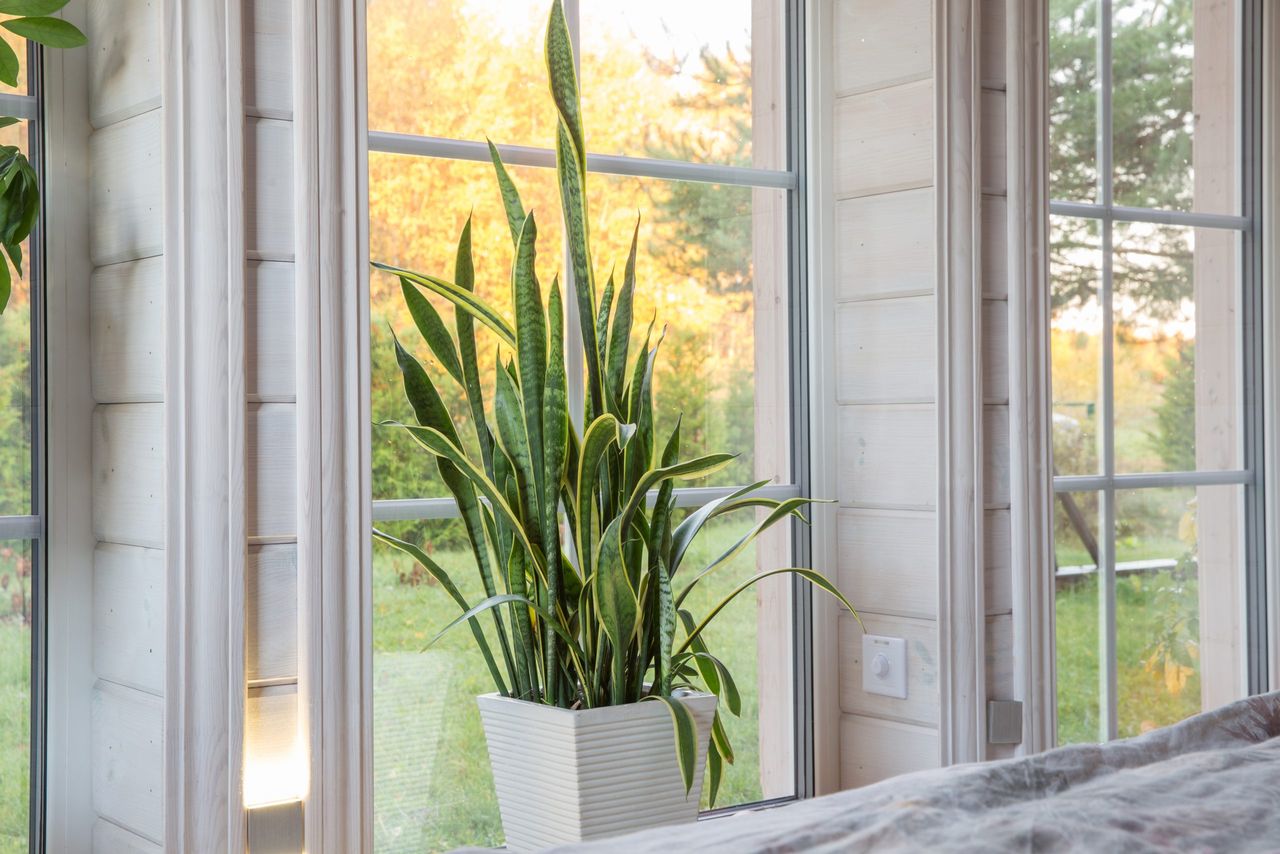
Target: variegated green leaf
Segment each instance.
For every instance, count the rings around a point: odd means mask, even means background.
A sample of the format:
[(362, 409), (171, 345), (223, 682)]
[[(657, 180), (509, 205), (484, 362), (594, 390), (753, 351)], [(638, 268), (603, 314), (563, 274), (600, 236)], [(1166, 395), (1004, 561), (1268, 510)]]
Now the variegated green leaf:
[(862, 624), (861, 617), (841, 592), (822, 574), (808, 568), (786, 567), (759, 573), (738, 585), (711, 610), (685, 639), (677, 649), (677, 653), (685, 651), (695, 641), (710, 622), (738, 595), (763, 579), (780, 574), (793, 574), (798, 575), (833, 596)]
[(401, 288), (403, 297), (420, 335), (444, 368), (459, 384), (464, 384), (462, 370), (455, 344), (452, 337), (436, 309), (414, 284), (401, 276)]
[(520, 232), (526, 217), (525, 211), (518, 192), (504, 164), (496, 147), (491, 140), (487, 140), (491, 161), (494, 167), (512, 239), (513, 245), (518, 245)]
[(492, 330), (504, 344), (515, 350), (515, 332), (496, 309), (467, 289), (439, 278), (414, 272), (390, 265), (374, 262), (372, 266), (381, 271), (405, 278), (414, 283), (444, 297), (458, 308), (469, 313)]
[(666, 705), (672, 717), (677, 758), (687, 795), (691, 791), (699, 746), (697, 723), (689, 709), (678, 698), (654, 695), (650, 695), (643, 699), (662, 702)]

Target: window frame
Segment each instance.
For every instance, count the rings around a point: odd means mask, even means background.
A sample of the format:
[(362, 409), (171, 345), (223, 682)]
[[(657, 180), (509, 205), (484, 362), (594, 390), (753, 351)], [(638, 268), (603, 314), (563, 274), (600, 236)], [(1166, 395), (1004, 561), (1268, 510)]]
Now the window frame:
[[(45, 851), (48, 660), (48, 587), (46, 551), (47, 534), (46, 439), (45, 429), (47, 408), (45, 343), (46, 339), (46, 310), (45, 305), (47, 208), (43, 204), (29, 240), (26, 277), (30, 304), (30, 329), (28, 379), (30, 391), (30, 470), (28, 514), (0, 515), (0, 540), (27, 542), (31, 569), (29, 674), (30, 678), (28, 801), (28, 849), (33, 852)], [(28, 40), (26, 56), (27, 93), (0, 93), (0, 112), (26, 122), (27, 158), (37, 173), (43, 203), (46, 183), (44, 154), (47, 123), (44, 116), (43, 48)]]
[[(1097, 48), (1098, 109), (1097, 116), (1097, 202), (1057, 200), (1049, 185), (1048, 215), (1091, 220), (1099, 224), (1102, 269), (1099, 284), (1101, 361), (1099, 475), (1050, 475), (1054, 498), (1075, 493), (1097, 493), (1099, 500), (1099, 611), (1100, 739), (1107, 742), (1118, 737), (1118, 671), (1116, 649), (1116, 496), (1118, 491), (1234, 484), (1243, 487), (1243, 587), (1245, 599), (1243, 651), (1247, 673), (1246, 688), (1251, 695), (1268, 689), (1267, 565), (1265, 499), (1265, 339), (1263, 245), (1261, 228), (1262, 174), (1262, 3), (1257, 0), (1238, 0), (1239, 100), (1240, 213), (1235, 215), (1114, 205), (1112, 78), (1113, 0), (1095, 0), (1098, 19)], [(1113, 234), (1116, 223), (1139, 223), (1216, 229), (1240, 234), (1240, 361), (1242, 443), (1239, 468), (1215, 471), (1115, 473), (1114, 270)]]
[[(786, 195), (788, 381), (789, 481), (765, 485), (757, 494), (777, 501), (812, 494), (810, 459), (810, 318), (807, 174), (808, 118), (806, 0), (777, 0), (780, 15), (783, 73), (780, 89), (786, 112), (781, 127), (784, 136), (785, 168), (771, 169), (661, 159), (614, 154), (587, 153), (587, 169), (590, 174), (716, 184), (746, 188), (782, 190)], [(790, 579), (794, 748), (793, 794), (789, 796), (721, 807), (701, 813), (703, 819), (795, 801), (816, 794), (814, 745), (815, 713), (813, 666), (814, 613), (811, 584), (796, 575)], [(490, 163), (490, 152), (485, 142), (378, 130), (370, 125), (367, 132), (368, 152), (471, 162)], [(453, 498), (404, 498), (373, 500), (372, 522), (444, 520), (460, 517)], [(494, 142), (506, 165), (554, 169), (556, 161), (554, 149)], [(581, 348), (566, 342), (571, 419), (581, 428), (584, 389)], [(676, 507), (693, 508), (734, 492), (746, 483), (717, 487), (677, 487), (674, 491)], [(789, 534), (793, 565), (810, 566), (814, 552), (814, 536), (809, 526), (792, 519)], [(565, 13), (580, 72), (580, 0), (564, 0)], [(576, 302), (565, 300), (565, 336), (576, 343), (581, 337)]]

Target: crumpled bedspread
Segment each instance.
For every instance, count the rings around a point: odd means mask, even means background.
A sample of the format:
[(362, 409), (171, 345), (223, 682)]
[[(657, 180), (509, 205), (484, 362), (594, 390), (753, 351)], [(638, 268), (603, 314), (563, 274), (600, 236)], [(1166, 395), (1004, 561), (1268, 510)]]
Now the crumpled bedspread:
[(1104, 745), (1068, 746), (1027, 758), (966, 765), (909, 774), (866, 787), (780, 807), (555, 849), (563, 852), (623, 854), (674, 854), (678, 852), (813, 852), (922, 851), (933, 853), (1004, 851), (1158, 852), (1163, 851), (1280, 852), (1280, 692), (1244, 700), (1135, 738)]

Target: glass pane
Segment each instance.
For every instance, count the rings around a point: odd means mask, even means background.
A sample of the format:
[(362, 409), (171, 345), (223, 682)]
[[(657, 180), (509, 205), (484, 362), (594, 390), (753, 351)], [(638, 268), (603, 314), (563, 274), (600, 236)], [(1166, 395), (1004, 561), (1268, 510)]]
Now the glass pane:
[(641, 4), (617, 0), (592, 0), (581, 4), (583, 104), (589, 149), (596, 152), (777, 169), (786, 168), (784, 120), (785, 66), (782, 0), (691, 3), (680, 0), (655, 0)]
[(1115, 224), (1115, 353), (1116, 467), (1118, 472), (1236, 469), (1240, 461), (1240, 407), (1238, 281), (1238, 235), (1234, 232), (1132, 223)]
[(1238, 107), (1239, 99), (1237, 48), (1239, 29), (1236, 3), (1213, 0), (1115, 0), (1113, 16), (1114, 197), (1117, 204), (1154, 208), (1235, 214), (1239, 211)]
[[(466, 845), (497, 847), (503, 839), (485, 740), (474, 697), (494, 690), (489, 672), (469, 630), (455, 630), (427, 649), (427, 642), (461, 613), (451, 598), (420, 566), (376, 543), (373, 551), (374, 805), (374, 847), (379, 853), (451, 850)], [(482, 601), (484, 592), (460, 523), (453, 521), (396, 523), (378, 526), (398, 537), (416, 542), (447, 570), (468, 602)]]
[[(370, 243), (372, 259), (453, 280), (457, 242), (468, 215), (472, 213), (472, 239), (477, 289), (480, 295), (510, 316), (511, 235), (490, 164), (372, 153), (370, 157)], [(404, 397), (390, 330), (394, 329), (404, 346), (423, 361), (465, 437), (472, 438), (474, 429), (459, 387), (428, 351), (405, 307), (398, 279), (386, 274), (374, 274), (371, 283), (371, 355), (372, 413), (375, 420), (392, 419), (413, 423), (412, 412)], [(375, 499), (447, 496), (433, 464), (404, 432), (388, 427), (373, 428), (373, 494)], [(510, 167), (527, 209), (535, 210), (539, 229), (537, 266), (545, 298), (554, 275), (563, 268), (563, 242), (558, 195), (552, 170)], [(477, 323), (478, 363), (487, 397), (491, 400), (497, 349), (494, 335)], [(448, 327), (453, 330), (454, 313), (442, 300), (435, 303)]]
[[(14, 276), (9, 304), (0, 318), (0, 436), (4, 437), (0, 445), (0, 515), (28, 515), (32, 513), (31, 483), (32, 465), (31, 432), (35, 406), (31, 384), (31, 300), (28, 264), (23, 264), (23, 277)], [(0, 144), (18, 147), (23, 153), (27, 151), (27, 121), (0, 129)], [(23, 259), (29, 259), (29, 240), (22, 244)]]
[(682, 448), (687, 455), (726, 451), (740, 454), (733, 464), (708, 479), (689, 484), (699, 486), (740, 484), (767, 477), (786, 481), (789, 470), (787, 291), (785, 193), (777, 191), (708, 184), (595, 175), (590, 186), (594, 215), (593, 248), (599, 269), (624, 265), (637, 211), (641, 214), (635, 307), (638, 331), (632, 347), (640, 347), (649, 318), (654, 318), (655, 337), (665, 326), (665, 335), (655, 367), (654, 387), (660, 436), (667, 434), (682, 415)]
[(1052, 0), (1049, 7), (1050, 194), (1053, 199), (1093, 202), (1097, 200), (1098, 81), (1097, 70), (1099, 0)]
[(1056, 658), (1058, 744), (1097, 742), (1100, 730), (1099, 677), (1098, 555), (1099, 493), (1060, 493), (1055, 496)]
[(1241, 595), (1241, 489), (1235, 486), (1120, 491), (1117, 495), (1117, 644), (1119, 736), (1126, 737), (1163, 726), (1238, 698), (1244, 692), (1237, 674), (1244, 672), (1239, 603)]
[(369, 0), (367, 10), (368, 86), (369, 128), (375, 130), (474, 140), (490, 138), (499, 143), (553, 147), (556, 115), (548, 90), (543, 54), (543, 43), (548, 3), (537, 0), (457, 0), (453, 2), (424, 2), (420, 0)]
[(1053, 407), (1054, 472), (1060, 475), (1096, 474), (1100, 471), (1098, 447), (1099, 438), (1102, 320), (1099, 298), (1101, 279), (1101, 246), (1098, 221), (1055, 216), (1050, 218), (1051, 336)]
[(0, 851), (27, 851), (30, 765), (31, 646), (32, 592), (33, 572), (30, 543), (17, 541), (0, 543)]
[[(739, 596), (719, 614), (703, 633), (709, 650), (729, 668), (743, 699), (740, 717), (721, 707), (723, 723), (736, 757), (733, 765), (726, 765), (715, 807), (719, 808), (795, 795), (793, 667), (790, 578), (778, 577), (765, 580), (752, 591)], [(792, 565), (790, 527), (781, 524), (706, 577), (690, 594), (682, 606), (698, 621), (737, 586), (758, 572)], [(739, 513), (710, 524), (694, 542), (674, 580), (675, 590), (730, 548), (757, 523), (752, 513)], [(704, 787), (702, 808), (709, 808), (709, 791)]]

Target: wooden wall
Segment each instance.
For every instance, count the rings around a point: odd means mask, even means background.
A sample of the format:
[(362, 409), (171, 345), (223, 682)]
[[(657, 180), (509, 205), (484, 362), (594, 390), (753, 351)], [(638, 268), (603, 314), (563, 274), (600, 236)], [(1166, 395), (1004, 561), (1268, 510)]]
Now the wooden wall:
[(159, 851), (164, 833), (163, 737), (166, 654), (164, 551), (164, 287), (161, 166), (160, 4), (154, 0), (89, 0), (88, 11), (90, 51), (90, 248), (91, 383), (94, 399), (92, 525), (97, 544), (93, 558), (92, 655), (96, 680), (92, 700), (92, 749), (89, 765), (96, 822), (93, 832), (94, 851)]
[[(833, 170), (835, 244), (830, 285), (835, 304), (835, 400), (839, 472), (839, 507), (836, 533), (839, 583), (859, 608), (868, 631), (907, 639), (910, 696), (902, 701), (862, 691), (861, 628), (846, 614), (839, 624), (841, 782), (845, 788), (940, 764), (938, 644), (938, 425), (937, 210), (935, 192), (935, 0), (833, 0), (834, 149)], [(987, 682), (989, 697), (1010, 698), (1012, 689), (1008, 471), (1007, 292), (1004, 271), (1004, 0), (983, 0), (981, 7), (982, 229), (985, 506), (983, 538), (986, 564)]]

